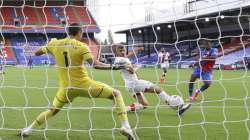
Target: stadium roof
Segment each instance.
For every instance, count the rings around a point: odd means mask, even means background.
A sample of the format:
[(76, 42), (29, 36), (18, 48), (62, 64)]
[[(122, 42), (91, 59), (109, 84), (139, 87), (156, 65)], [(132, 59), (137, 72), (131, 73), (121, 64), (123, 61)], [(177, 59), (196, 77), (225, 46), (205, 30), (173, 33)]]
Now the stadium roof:
[[(171, 23), (173, 23), (177, 21), (186, 20), (193, 20), (197, 18), (204, 17), (211, 15), (218, 14), (223, 15), (223, 12), (230, 11), (235, 11), (240, 9), (240, 8), (244, 9), (245, 8), (249, 8), (250, 6), (250, 1), (248, 0), (220, 0), (223, 2), (219, 3), (215, 3), (218, 5), (211, 6), (211, 5), (206, 7), (206, 6), (203, 5), (204, 8), (197, 8), (197, 11), (193, 11), (188, 13), (183, 13), (184, 10), (182, 8), (181, 10), (175, 7), (174, 8), (169, 10), (165, 10), (165, 12), (160, 14), (156, 14), (154, 20), (147, 22), (146, 23), (144, 19), (138, 21), (133, 24), (131, 24), (126, 27), (125, 28), (115, 32), (118, 33), (124, 33), (130, 30), (141, 28), (148, 27), (155, 25)], [(201, 2), (205, 2), (203, 1), (198, 1)]]

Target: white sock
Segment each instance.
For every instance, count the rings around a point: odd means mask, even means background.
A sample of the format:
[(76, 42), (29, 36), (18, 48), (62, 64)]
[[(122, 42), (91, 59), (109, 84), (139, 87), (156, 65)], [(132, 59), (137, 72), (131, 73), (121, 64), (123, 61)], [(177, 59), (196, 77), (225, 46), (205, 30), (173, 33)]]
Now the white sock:
[(124, 120), (126, 121), (122, 121), (121, 124), (123, 127), (130, 129), (131, 128), (129, 123), (128, 120)]
[(22, 133), (26, 135), (30, 135), (28, 134), (32, 133), (32, 125), (31, 125), (27, 127), (23, 129), (22, 128)]
[[(133, 103), (135, 107), (135, 110), (139, 110), (144, 109), (144, 106), (142, 104), (138, 103)], [(130, 105), (126, 107), (126, 110), (127, 112), (132, 110)]]
[(135, 104), (135, 108), (136, 110), (140, 110), (144, 108), (144, 106), (142, 104), (138, 103), (133, 103)]
[(171, 98), (166, 92), (162, 91), (159, 95), (159, 96), (163, 101), (167, 101), (167, 103), (170, 99)]
[(32, 124), (28, 126), (27, 129), (32, 130)]

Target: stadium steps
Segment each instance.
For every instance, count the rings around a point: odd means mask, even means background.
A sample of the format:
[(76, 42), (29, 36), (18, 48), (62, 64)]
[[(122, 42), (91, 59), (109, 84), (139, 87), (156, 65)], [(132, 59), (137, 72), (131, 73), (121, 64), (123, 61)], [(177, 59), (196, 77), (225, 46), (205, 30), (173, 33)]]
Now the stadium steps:
[(43, 12), (41, 15), (41, 12), (40, 14), (38, 8), (34, 8), (34, 11), (36, 16), (38, 20), (38, 25), (43, 25), (43, 21), (44, 21), (42, 18), (42, 14), (44, 17)]
[(83, 24), (84, 25), (88, 25), (95, 24), (94, 20), (92, 20), (92, 17), (90, 13), (86, 7), (75, 7), (75, 12), (76, 10), (78, 16), (80, 20)]
[(94, 57), (94, 59), (98, 59), (100, 52), (100, 46), (98, 42), (96, 40), (84, 38), (85, 39), (80, 40), (85, 43), (89, 46), (91, 53)]
[[(60, 23), (59, 18), (56, 18), (55, 12), (54, 14), (52, 8), (47, 7), (44, 9), (45, 13), (45, 14), (47, 18), (47, 23), (50, 25), (59, 25)], [(45, 22), (43, 23), (46, 23), (45, 19), (46, 20), (45, 18), (44, 20)]]
[(36, 8), (28, 7), (24, 7), (23, 12), (24, 12), (24, 16), (27, 17), (26, 20), (26, 24), (29, 25), (33, 25), (37, 23), (38, 22), (38, 18), (36, 14), (34, 9)]
[[(13, 63), (13, 64), (17, 64), (17, 59), (13, 49), (13, 45), (12, 47), (10, 40), (6, 39), (5, 42), (5, 46), (7, 54), (7, 58), (8, 60), (9, 58), (11, 62), (12, 59)], [(8, 64), (10, 64), (8, 61), (7, 59), (7, 63)]]
[(74, 23), (80, 22), (79, 21), (75, 16), (72, 9), (73, 9), (72, 6), (67, 6), (65, 10), (66, 12), (67, 17), (67, 21), (69, 24)]
[(101, 48), (100, 43), (97, 43), (99, 42), (95, 39), (93, 39), (93, 40), (96, 45), (97, 49), (97, 59), (99, 59), (101, 54)]
[(22, 9), (18, 7), (15, 7), (16, 15), (19, 20), (20, 18), (20, 24), (23, 25), (24, 23), (24, 21), (25, 17), (23, 16)]

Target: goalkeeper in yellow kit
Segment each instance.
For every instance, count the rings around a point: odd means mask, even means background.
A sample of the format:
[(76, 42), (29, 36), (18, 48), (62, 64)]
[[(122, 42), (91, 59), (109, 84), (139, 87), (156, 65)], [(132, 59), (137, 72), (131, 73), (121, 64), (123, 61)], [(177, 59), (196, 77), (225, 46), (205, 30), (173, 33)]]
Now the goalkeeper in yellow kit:
[(120, 92), (103, 83), (92, 80), (88, 75), (87, 71), (83, 64), (83, 61), (86, 61), (90, 64), (97, 69), (109, 69), (113, 68), (110, 65), (102, 63), (92, 58), (91, 54), (87, 45), (79, 41), (81, 38), (82, 33), (81, 29), (77, 23), (73, 23), (67, 29), (69, 37), (62, 39), (52, 39), (45, 47), (38, 49), (35, 53), (36, 57), (47, 53), (53, 55), (56, 62), (56, 67), (58, 71), (59, 77), (59, 88), (55, 97), (54, 98), (52, 107), (46, 111), (41, 113), (29, 126), (21, 130), (21, 136), (28, 136), (32, 131), (32, 129), (37, 127), (42, 124), (46, 121), (51, 117), (57, 114), (64, 105), (73, 101), (75, 97), (86, 97), (101, 98), (105, 98), (113, 100), (116, 108), (117, 113), (122, 125), (121, 132), (124, 135), (130, 140), (134, 139), (133, 133), (130, 127), (127, 116), (122, 96)]

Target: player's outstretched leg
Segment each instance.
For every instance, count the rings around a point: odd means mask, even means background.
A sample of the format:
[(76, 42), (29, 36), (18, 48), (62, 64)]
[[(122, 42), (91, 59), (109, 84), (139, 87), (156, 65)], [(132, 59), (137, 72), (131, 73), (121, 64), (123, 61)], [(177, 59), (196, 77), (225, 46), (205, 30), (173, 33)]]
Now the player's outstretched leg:
[(204, 82), (203, 86), (199, 89), (197, 89), (192, 97), (193, 102), (195, 100), (196, 100), (200, 93), (204, 92), (204, 91), (210, 87), (211, 83), (211, 81), (204, 81)]
[(160, 79), (160, 83), (165, 83), (166, 76), (167, 70), (167, 68), (163, 68), (163, 72)]
[(154, 85), (155, 86), (152, 86), (146, 89), (145, 92), (155, 93), (158, 94), (158, 95), (162, 101), (164, 101), (167, 105), (171, 97), (169, 96), (171, 95), (169, 95), (159, 87)]
[(69, 100), (72, 100), (70, 99), (62, 99), (64, 98), (61, 98), (65, 96), (61, 96), (59, 95), (63, 95), (62, 90), (58, 90), (58, 92), (56, 96), (53, 101), (53, 107), (52, 107), (46, 111), (43, 112), (39, 114), (35, 120), (27, 127), (22, 129), (20, 133), (20, 136), (27, 136), (31, 133), (34, 128), (36, 128), (41, 125), (45, 123), (44, 122), (48, 121), (48, 119), (56, 115), (65, 104), (69, 102)]
[(147, 100), (143, 94), (142, 91), (141, 93), (137, 93), (133, 96), (136, 100), (137, 102), (134, 103), (128, 106), (127, 107), (127, 112), (132, 111), (136, 111), (140, 110), (145, 109), (147, 108), (149, 104)]
[(181, 115), (193, 105), (190, 103), (186, 103), (188, 104), (185, 104), (180, 108), (177, 110), (177, 114), (180, 115)]
[[(157, 93), (162, 100), (163, 100), (167, 105), (170, 100), (171, 100), (171, 96), (169, 95), (159, 87), (157, 86), (154, 86), (150, 87), (148, 90), (147, 88), (147, 92)], [(191, 103), (187, 103), (189, 104), (184, 104), (182, 107), (177, 110), (177, 114), (180, 115), (181, 115), (187, 110), (191, 107)]]
[(60, 110), (61, 109), (52, 108), (48, 110), (41, 113), (32, 123), (32, 124), (27, 127), (22, 129), (20, 133), (21, 134), (19, 135), (24, 137), (30, 135), (32, 132), (33, 128), (36, 128), (41, 125), (51, 117), (57, 114)]
[(193, 89), (194, 83), (198, 77), (193, 74), (192, 74), (190, 79), (188, 87), (189, 91), (189, 99), (188, 97), (187, 101), (192, 102), (194, 101), (193, 94)]
[(121, 122), (121, 124), (122, 126), (120, 131), (122, 135), (126, 136), (129, 139), (127, 140), (132, 140), (136, 139), (134, 137), (133, 132), (128, 121), (128, 119), (126, 109), (122, 96), (120, 92), (116, 90), (114, 90), (113, 93), (113, 98), (116, 109), (116, 111), (118, 115), (118, 117)]

